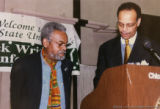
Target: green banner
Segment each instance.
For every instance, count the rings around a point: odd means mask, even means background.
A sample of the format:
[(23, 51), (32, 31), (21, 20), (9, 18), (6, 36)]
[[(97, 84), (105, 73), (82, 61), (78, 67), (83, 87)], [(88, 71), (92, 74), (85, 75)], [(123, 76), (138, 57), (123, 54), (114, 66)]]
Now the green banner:
[(4, 41), (0, 41), (0, 66), (4, 66), (4, 67), (6, 66), (11, 67), (14, 61), (20, 57), (22, 57), (29, 54), (35, 53), (40, 51), (42, 46), (38, 44), (35, 44), (33, 47), (32, 45), (28, 43), (18, 42), (12, 42)]

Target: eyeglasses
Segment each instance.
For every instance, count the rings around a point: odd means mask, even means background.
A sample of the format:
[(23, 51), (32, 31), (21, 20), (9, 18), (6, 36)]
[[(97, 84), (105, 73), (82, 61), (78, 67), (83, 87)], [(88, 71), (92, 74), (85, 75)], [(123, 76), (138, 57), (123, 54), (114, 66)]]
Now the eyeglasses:
[(138, 22), (132, 23), (130, 23), (124, 24), (120, 22), (117, 22), (118, 26), (122, 28), (127, 27), (125, 28), (130, 28), (134, 27), (137, 23)]

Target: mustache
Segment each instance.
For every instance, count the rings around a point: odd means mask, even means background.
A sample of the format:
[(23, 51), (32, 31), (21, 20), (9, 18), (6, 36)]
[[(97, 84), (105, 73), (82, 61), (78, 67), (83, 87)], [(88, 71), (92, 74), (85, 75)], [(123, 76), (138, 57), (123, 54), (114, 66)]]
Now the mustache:
[(129, 34), (129, 32), (120, 32), (123, 34)]
[(58, 54), (66, 54), (66, 51), (58, 51)]

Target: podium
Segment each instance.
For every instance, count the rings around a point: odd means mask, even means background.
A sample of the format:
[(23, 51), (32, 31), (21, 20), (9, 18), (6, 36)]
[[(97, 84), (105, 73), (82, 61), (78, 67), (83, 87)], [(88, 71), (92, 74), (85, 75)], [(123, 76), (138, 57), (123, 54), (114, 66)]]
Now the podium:
[(104, 71), (98, 84), (96, 89), (84, 98), (81, 104), (81, 109), (160, 109), (160, 67), (147, 66), (127, 65), (124, 65), (116, 67), (110, 68)]

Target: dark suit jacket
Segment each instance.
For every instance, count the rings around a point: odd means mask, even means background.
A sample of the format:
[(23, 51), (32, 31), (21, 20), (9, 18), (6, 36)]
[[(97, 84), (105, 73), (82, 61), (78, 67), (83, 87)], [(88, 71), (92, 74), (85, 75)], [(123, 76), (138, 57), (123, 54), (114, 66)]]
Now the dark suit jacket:
[[(42, 83), (42, 67), (41, 62), (40, 53), (36, 53), (23, 58), (17, 60), (13, 65), (11, 72), (11, 109), (39, 109), (40, 101), (41, 97)], [(65, 93), (66, 109), (70, 109), (70, 98), (71, 80), (72, 64), (70, 61), (65, 59), (65, 60), (62, 61), (62, 65), (61, 68), (62, 68), (64, 87)]]
[[(100, 46), (99, 51), (97, 64), (96, 75), (94, 79), (94, 87), (96, 87), (99, 80), (101, 76), (105, 69), (117, 66), (122, 65), (122, 61), (121, 48), (120, 36), (117, 37), (111, 40), (106, 42)], [(146, 40), (147, 39), (143, 37), (138, 35), (136, 39), (129, 58), (128, 61), (128, 63), (132, 63), (141, 62), (142, 60), (146, 60), (149, 64), (150, 65), (152, 65), (159, 66), (160, 64), (154, 56), (148, 51), (144, 48), (143, 43), (144, 45), (144, 40)], [(153, 46), (157, 48), (158, 50), (158, 48), (157, 44), (153, 43), (154, 44)]]

